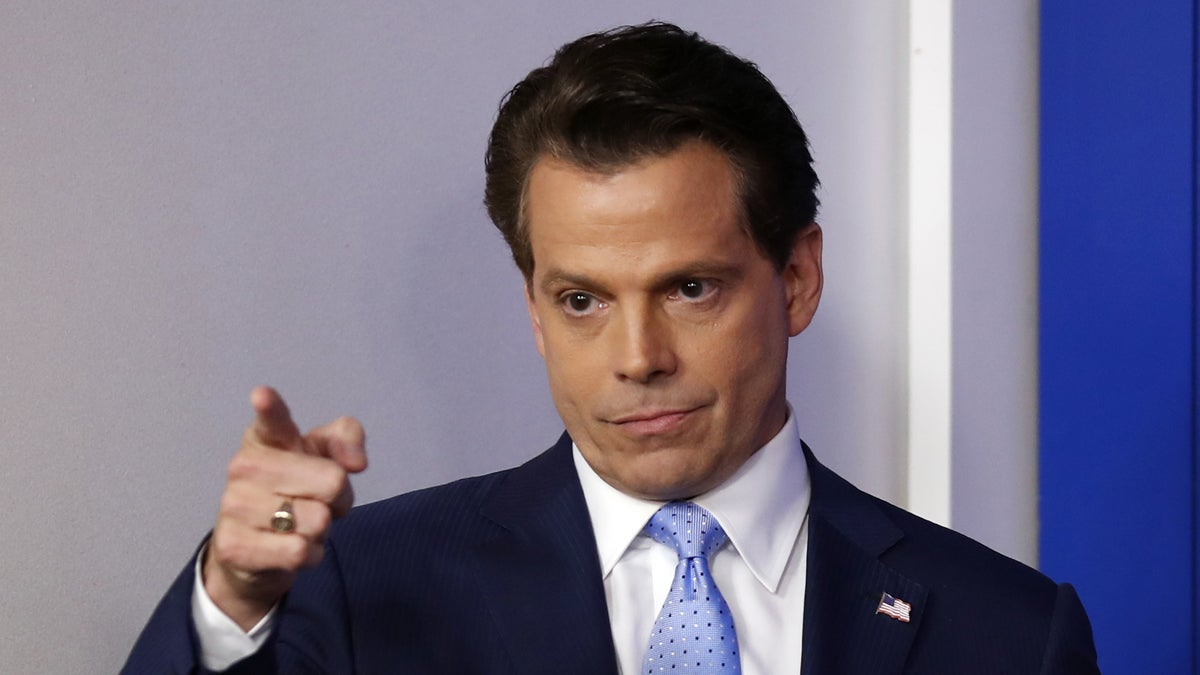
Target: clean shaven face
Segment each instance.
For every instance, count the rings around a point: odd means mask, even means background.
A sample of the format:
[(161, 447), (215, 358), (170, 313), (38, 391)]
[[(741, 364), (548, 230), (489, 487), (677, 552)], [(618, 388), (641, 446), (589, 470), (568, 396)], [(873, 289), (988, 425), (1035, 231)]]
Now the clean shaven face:
[(527, 288), (527, 304), (538, 349), (546, 363), (552, 397), (570, 435), (591, 467), (612, 486), (637, 497), (665, 500), (688, 498), (718, 486), (781, 428), (786, 419), (785, 379), (788, 338), (805, 329), (815, 311), (821, 292), (821, 235), (815, 223), (798, 234), (788, 263), (781, 272), (756, 246), (743, 223), (732, 167), (724, 154), (709, 144), (693, 141), (664, 156), (648, 158), (614, 172), (598, 173), (543, 156), (530, 176), (525, 210), (536, 268)]

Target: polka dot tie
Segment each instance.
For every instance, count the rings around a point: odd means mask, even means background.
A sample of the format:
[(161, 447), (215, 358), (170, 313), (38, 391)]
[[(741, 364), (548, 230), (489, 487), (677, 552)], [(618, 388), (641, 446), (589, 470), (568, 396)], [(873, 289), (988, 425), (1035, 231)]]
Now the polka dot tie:
[(710, 512), (690, 502), (672, 502), (665, 505), (651, 517), (644, 530), (652, 539), (675, 549), (679, 557), (670, 591), (654, 626), (642, 670), (646, 674), (671, 673), (720, 674), (740, 672), (740, 659), (733, 619), (729, 607), (711, 577), (708, 557), (727, 541), (727, 535)]

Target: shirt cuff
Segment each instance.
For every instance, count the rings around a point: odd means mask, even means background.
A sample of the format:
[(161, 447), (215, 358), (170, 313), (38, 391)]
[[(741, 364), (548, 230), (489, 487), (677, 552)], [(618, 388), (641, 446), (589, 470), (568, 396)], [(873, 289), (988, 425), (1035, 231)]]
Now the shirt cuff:
[(207, 593), (202, 579), (202, 564), (207, 548), (207, 544), (197, 557), (194, 569), (194, 582), (191, 603), (191, 614), (200, 642), (201, 662), (204, 668), (213, 671), (222, 671), (259, 650), (269, 638), (278, 605), (274, 607), (248, 632), (243, 631), (240, 626), (218, 608)]

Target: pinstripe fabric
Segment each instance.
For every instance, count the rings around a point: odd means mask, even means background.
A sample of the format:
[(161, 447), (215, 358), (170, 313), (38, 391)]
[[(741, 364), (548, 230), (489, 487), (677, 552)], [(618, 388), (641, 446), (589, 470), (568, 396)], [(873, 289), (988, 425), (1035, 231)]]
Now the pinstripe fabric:
[[(1058, 586), (1039, 572), (990, 550), (964, 536), (924, 520), (863, 493), (815, 461), (806, 446), (813, 485), (804, 635), (804, 675), (835, 673), (971, 673), (975, 675), (1023, 675), (1029, 673), (1098, 674), (1090, 624), (1071, 587)], [(884, 591), (912, 605), (911, 621), (907, 624), (874, 612)]]

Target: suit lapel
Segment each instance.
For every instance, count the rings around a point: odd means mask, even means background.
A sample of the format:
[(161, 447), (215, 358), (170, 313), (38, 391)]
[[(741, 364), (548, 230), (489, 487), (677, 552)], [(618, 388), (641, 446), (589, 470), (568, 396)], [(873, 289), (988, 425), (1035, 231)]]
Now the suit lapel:
[(488, 496), (481, 507), (481, 514), (503, 528), (502, 534), (479, 544), (476, 568), (482, 590), (517, 673), (616, 673), (617, 668), (595, 540), (587, 508), (572, 460), (570, 440), (565, 434), (553, 448), (510, 473)]
[[(804, 447), (812, 483), (812, 498), (809, 515), (809, 542), (803, 636), (803, 675), (830, 673), (898, 673), (902, 671), (926, 605), (927, 590), (880, 561), (880, 556), (903, 538), (903, 534), (864, 494), (817, 462), (809, 449)], [(912, 605), (911, 620), (906, 623), (876, 612), (884, 592)]]
[[(570, 440), (565, 434), (553, 448), (508, 474), (485, 499), (480, 513), (501, 527), (501, 533), (477, 546), (476, 568), (482, 592), (517, 673), (547, 673), (616, 674), (617, 666), (595, 542), (586, 505), (573, 463)], [(880, 561), (880, 556), (902, 539), (903, 533), (861, 492), (817, 462), (808, 448), (804, 448), (812, 483), (803, 636), (803, 675), (830, 673), (901, 673), (927, 603), (927, 589)], [(884, 592), (913, 605), (908, 624), (875, 612)]]

